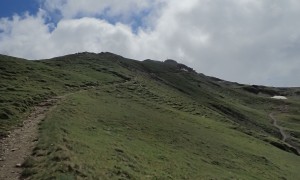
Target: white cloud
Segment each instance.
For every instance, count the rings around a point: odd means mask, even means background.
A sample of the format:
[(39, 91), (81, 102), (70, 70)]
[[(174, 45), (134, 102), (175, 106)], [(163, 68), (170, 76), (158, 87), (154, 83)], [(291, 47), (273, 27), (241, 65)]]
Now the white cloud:
[(103, 20), (99, 20), (94, 18), (80, 18), (82, 19), (70, 20), (63, 20), (58, 23), (57, 27), (51, 34), (50, 42), (54, 42), (59, 46), (59, 50), (56, 54), (75, 53), (73, 52), (88, 51), (96, 52), (105, 51), (110, 51), (113, 49), (117, 49), (119, 53), (124, 54), (128, 51), (130, 51), (131, 46), (130, 42), (134, 41), (134, 34), (132, 34), (130, 27), (123, 24), (112, 25), (107, 22)]
[[(192, 0), (186, 1), (172, 0), (157, 0), (153, 1), (131, 0), (122, 2), (113, 0), (96, 1), (70, 0), (61, 1), (53, 0), (44, 0), (44, 10), (40, 10), (36, 16), (15, 16), (9, 19), (3, 17), (0, 21), (0, 52), (15, 56), (34, 59), (45, 58), (82, 51), (90, 51), (94, 52), (109, 51), (131, 58), (142, 59), (151, 58), (161, 60), (172, 58), (187, 64), (200, 72), (226, 79), (245, 83), (275, 85), (280, 86), (299, 86), (300, 73), (300, 24), (297, 18), (300, 17), (300, 2), (296, 0), (267, 0), (263, 1), (257, 0)], [(58, 11), (62, 14), (55, 28), (50, 32), (49, 27), (53, 25), (45, 23), (48, 16)], [(131, 26), (137, 16), (142, 16), (143, 26), (134, 33)], [(118, 18), (119, 23), (111, 24), (106, 20), (93, 17)], [(152, 11), (145, 15), (141, 12)]]
[(48, 39), (49, 41), (50, 35), (48, 29), (49, 25), (45, 25), (44, 22), (45, 14), (41, 9), (36, 16), (30, 16), (27, 12), (23, 17), (15, 15), (12, 19), (4, 18), (0, 19), (0, 30), (2, 30), (2, 33), (0, 33), (0, 53), (21, 57), (28, 58), (41, 57), (51, 55), (47, 51), (50, 45)]
[(53, 13), (60, 13), (62, 18), (69, 19), (80, 17), (86, 17), (103, 16), (107, 18), (112, 18), (110, 19), (116, 18), (120, 21), (125, 22), (130, 22), (132, 17), (139, 15), (145, 11), (150, 10), (155, 7), (156, 8), (163, 4), (163, 0), (128, 0), (124, 1), (114, 0), (87, 0), (89, 1), (83, 0), (41, 0), (43, 6), (48, 12)]

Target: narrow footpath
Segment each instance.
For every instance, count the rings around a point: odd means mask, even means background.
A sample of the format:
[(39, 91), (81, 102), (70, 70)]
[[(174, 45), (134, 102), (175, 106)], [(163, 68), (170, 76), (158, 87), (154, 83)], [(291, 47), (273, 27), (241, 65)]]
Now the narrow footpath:
[[(22, 164), (26, 158), (30, 156), (34, 147), (35, 147), (38, 140), (38, 130), (39, 124), (46, 116), (51, 111), (56, 108), (57, 104), (67, 97), (67, 96), (96, 88), (93, 86), (89, 87), (75, 92), (68, 93), (62, 96), (54, 97), (42, 102), (36, 106), (35, 106), (33, 110), (30, 114), (23, 122), (23, 126), (15, 129), (11, 131), (7, 138), (0, 139), (0, 180), (17, 180), (22, 179), (21, 176), (22, 170), (23, 172)], [(125, 82), (113, 84), (114, 86), (118, 84), (127, 83), (129, 82)]]
[(23, 121), (23, 126), (15, 129), (11, 131), (7, 138), (0, 139), (0, 180), (15, 180), (20, 179), (22, 171), (22, 164), (26, 158), (30, 155), (38, 139), (38, 126), (40, 121), (45, 118), (47, 113), (54, 109), (56, 105), (64, 96), (60, 97), (55, 97), (47, 100), (34, 107), (34, 109), (31, 113), (27, 118), (27, 119)]
[(284, 142), (289, 146), (293, 148), (297, 151), (298, 155), (300, 155), (300, 151), (299, 148), (296, 147), (292, 145), (288, 142), (287, 143), (287, 139), (290, 137), (284, 130), (282, 126), (281, 128), (281, 126), (277, 124), (277, 119), (274, 117), (275, 113), (273, 112), (269, 114), (269, 116), (272, 121), (273, 126), (277, 128), (278, 129), (280, 133), (282, 138), (280, 139)]
[(279, 128), (280, 133), (282, 137), (282, 139), (281, 140), (285, 142), (287, 141), (285, 140), (289, 137), (288, 134), (285, 133), (283, 129), (283, 127), (282, 127), (277, 124), (277, 120), (274, 116), (274, 112), (273, 112), (269, 114), (269, 116), (272, 120), (273, 127), (274, 125), (278, 130)]

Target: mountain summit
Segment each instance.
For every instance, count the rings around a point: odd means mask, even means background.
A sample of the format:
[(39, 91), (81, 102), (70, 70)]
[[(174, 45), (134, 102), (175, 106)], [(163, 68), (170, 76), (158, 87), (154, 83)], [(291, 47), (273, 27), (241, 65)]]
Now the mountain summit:
[[(298, 179), (300, 163), (300, 128), (300, 88), (279, 88), (235, 83), (198, 73), (190, 67), (170, 59), (163, 62), (152, 60), (136, 61), (111, 53), (89, 53), (85, 52), (48, 59), (32, 61), (0, 55), (0, 132), (1, 138), (0, 179), (28, 178), (33, 179), (220, 179)], [(288, 99), (274, 99), (273, 96), (283, 96)]]

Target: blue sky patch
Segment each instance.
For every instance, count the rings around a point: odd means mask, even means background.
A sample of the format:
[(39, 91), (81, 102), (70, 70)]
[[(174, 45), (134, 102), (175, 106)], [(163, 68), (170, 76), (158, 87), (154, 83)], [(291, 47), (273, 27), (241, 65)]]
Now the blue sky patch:
[(14, 15), (15, 14), (23, 15), (25, 12), (29, 12), (29, 14), (36, 14), (40, 6), (38, 1), (36, 0), (1, 0), (0, 3), (0, 18), (6, 17), (10, 17)]
[[(87, 16), (84, 14), (80, 14), (80, 13), (73, 19), (77, 19), (85, 17), (92, 17), (105, 20), (111, 24), (115, 25), (118, 22), (129, 25), (132, 29), (133, 33), (137, 33), (139, 28), (145, 28), (146, 26), (144, 19), (150, 14), (152, 10), (151, 8), (145, 9), (139, 12), (130, 15), (129, 18), (125, 19), (122, 15), (113, 16), (109, 16), (110, 7), (108, 7), (98, 15), (91, 16)], [(2, 18), (6, 17), (10, 18), (15, 14), (17, 14), (21, 16), (26, 12), (27, 12), (31, 15), (36, 15), (39, 9), (39, 8), (43, 6), (40, 4), (41, 0), (0, 0), (0, 18)], [(53, 31), (57, 24), (62, 18), (62, 17), (61, 13), (57, 10), (53, 12), (48, 12), (49, 17), (45, 18), (45, 23), (48, 24), (52, 24), (52, 27), (50, 28), (50, 32)]]

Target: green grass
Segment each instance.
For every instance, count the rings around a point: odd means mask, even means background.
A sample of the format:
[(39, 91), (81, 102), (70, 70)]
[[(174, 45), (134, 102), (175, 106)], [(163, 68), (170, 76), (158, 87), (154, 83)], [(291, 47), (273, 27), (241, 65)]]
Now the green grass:
[(283, 113), (277, 116), (278, 118), (278, 124), (283, 127), (284, 127), (284, 131), (289, 134), (291, 138), (289, 139), (289, 143), (290, 143), (298, 147), (300, 147), (300, 116), (294, 114), (290, 112), (288, 113)]
[[(85, 64), (80, 66), (76, 64), (68, 64), (65, 59), (68, 60), (68, 56), (63, 58), (63, 61), (49, 60), (51, 61), (30, 61), (4, 56), (0, 56), (1, 71), (0, 72), (0, 137), (7, 135), (7, 131), (13, 127), (21, 123), (20, 119), (23, 119), (28, 113), (33, 106), (42, 101), (51, 97), (73, 91), (92, 86), (98, 86), (102, 84), (108, 84), (116, 82), (124, 81), (124, 79), (119, 77), (114, 74), (99, 70), (106, 67), (106, 64), (101, 63), (96, 66), (91, 62)], [(122, 72), (121, 67), (116, 65), (115, 70)], [(86, 67), (94, 67), (89, 69)]]
[(32, 176), (33, 179), (61, 178), (66, 175), (71, 179), (81, 178), (126, 179), (208, 179), (212, 178), (233, 179), (274, 179), (299, 177), (298, 170), (300, 163), (295, 155), (280, 150), (262, 141), (232, 129), (231, 124), (217, 121), (209, 118), (200, 117), (176, 110), (166, 105), (156, 105), (144, 99), (142, 95), (130, 97), (131, 93), (122, 89), (122, 97), (118, 96), (118, 91), (108, 92), (103, 89), (73, 95), (50, 114), (43, 123), (41, 127), (41, 135), (38, 145), (34, 152), (37, 163), (29, 169), (39, 173)]
[(288, 88), (254, 87), (263, 92), (276, 92), (289, 95), (289, 100), (285, 101), (272, 100), (268, 94), (254, 94), (239, 84), (227, 82), (219, 82), (209, 77), (193, 72), (187, 72), (180, 70), (181, 65), (152, 61), (139, 62), (108, 53), (97, 54), (83, 53), (38, 61), (28, 61), (0, 55), (1, 70), (0, 93), (0, 135), (5, 136), (9, 130), (17, 126), (37, 103), (54, 96), (74, 92), (49, 113), (40, 126), (40, 137), (31, 157), (24, 162), (23, 176), (35, 179), (199, 179), (298, 179), (300, 162), (299, 156), (283, 150), (271, 144), (283, 145), (279, 131), (272, 125), (268, 114), (283, 105), (289, 105), (289, 111), (285, 114), (278, 114), (279, 122), (291, 136), (290, 140), (294, 145), (299, 146), (299, 128), (300, 104), (298, 103), (297, 88)]

